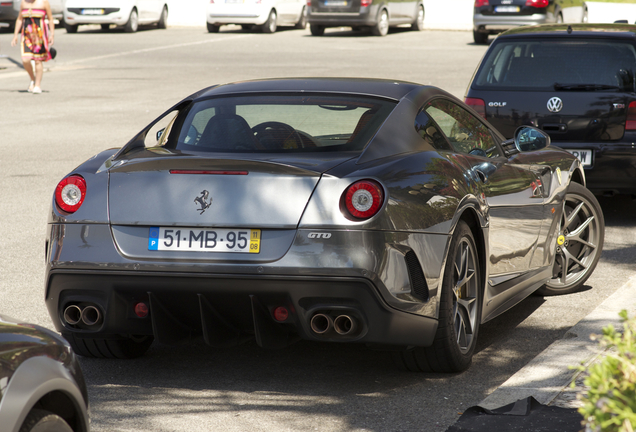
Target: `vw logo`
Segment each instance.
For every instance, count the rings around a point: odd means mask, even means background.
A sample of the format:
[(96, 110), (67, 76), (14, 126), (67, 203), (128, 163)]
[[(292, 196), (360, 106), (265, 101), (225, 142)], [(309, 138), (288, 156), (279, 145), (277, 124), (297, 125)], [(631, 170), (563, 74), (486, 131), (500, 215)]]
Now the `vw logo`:
[(556, 113), (561, 111), (563, 107), (563, 103), (561, 99), (558, 97), (554, 97), (548, 100), (547, 107), (550, 112)]

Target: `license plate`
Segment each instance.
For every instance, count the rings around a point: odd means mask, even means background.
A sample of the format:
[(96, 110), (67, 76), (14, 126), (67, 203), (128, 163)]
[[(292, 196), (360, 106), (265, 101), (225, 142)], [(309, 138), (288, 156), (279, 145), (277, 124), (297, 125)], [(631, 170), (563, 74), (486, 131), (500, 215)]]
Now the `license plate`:
[(149, 227), (148, 250), (171, 251), (210, 252), (260, 253), (261, 230), (257, 229), (208, 229), (164, 227)]
[(494, 10), (498, 13), (516, 13), (520, 11), (520, 7), (518, 6), (514, 6), (506, 5), (504, 6), (495, 6)]
[(325, 6), (342, 6), (346, 7), (348, 4), (346, 0), (327, 0), (324, 2)]
[(579, 159), (579, 160), (584, 167), (588, 167), (592, 166), (592, 151), (590, 150), (580, 150), (568, 149), (567, 151)]
[(104, 9), (83, 9), (82, 11), (82, 15), (103, 15), (104, 13)]

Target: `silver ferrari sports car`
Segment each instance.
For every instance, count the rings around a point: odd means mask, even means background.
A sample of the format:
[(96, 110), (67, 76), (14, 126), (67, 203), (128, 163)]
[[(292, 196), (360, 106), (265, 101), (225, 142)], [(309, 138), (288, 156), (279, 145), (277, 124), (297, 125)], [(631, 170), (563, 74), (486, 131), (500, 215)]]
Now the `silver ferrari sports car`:
[(407, 82), (354, 79), (283, 79), (242, 82), (208, 87), (179, 102), (120, 148), (102, 151), (72, 171), (55, 188), (49, 219), (46, 246), (46, 304), (56, 327), (80, 356), (128, 358), (142, 355), (154, 341), (171, 345), (197, 336), (214, 347), (228, 347), (253, 338), (263, 348), (281, 348), (299, 339), (360, 344), (391, 350), (398, 366), (411, 370), (443, 372), (462, 371), (470, 365), (481, 323), (496, 317), (535, 291), (545, 295), (573, 292), (583, 285), (599, 261), (604, 237), (604, 219), (596, 198), (586, 189), (583, 169), (576, 157), (551, 145), (547, 134), (525, 125), (508, 141), (464, 103), (440, 89)]

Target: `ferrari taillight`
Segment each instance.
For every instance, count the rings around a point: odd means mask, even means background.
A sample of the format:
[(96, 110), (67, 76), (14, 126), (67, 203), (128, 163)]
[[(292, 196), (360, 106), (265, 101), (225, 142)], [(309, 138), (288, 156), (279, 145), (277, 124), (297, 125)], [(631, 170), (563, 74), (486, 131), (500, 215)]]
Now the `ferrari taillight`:
[(489, 0), (476, 0), (474, 4), (475, 9), (476, 8), (486, 6), (490, 5), (489, 4)]
[(382, 206), (384, 201), (384, 195), (382, 187), (376, 182), (371, 180), (364, 180), (351, 184), (344, 193), (344, 206), (351, 217), (355, 219), (368, 219), (378, 213)]
[(86, 193), (86, 182), (82, 176), (78, 175), (71, 175), (60, 181), (56, 188), (55, 195), (55, 200), (58, 208), (67, 213), (73, 213), (77, 211), (83, 203)]

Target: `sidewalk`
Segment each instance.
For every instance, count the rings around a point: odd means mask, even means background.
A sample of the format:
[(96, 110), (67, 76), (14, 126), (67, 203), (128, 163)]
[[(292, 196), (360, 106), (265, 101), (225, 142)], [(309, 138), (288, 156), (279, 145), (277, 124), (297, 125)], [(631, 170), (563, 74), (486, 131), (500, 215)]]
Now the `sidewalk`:
[(555, 342), (509, 379), (479, 404), (482, 408), (493, 409), (533, 396), (540, 404), (572, 408), (577, 407), (576, 394), (584, 389), (581, 378), (577, 380), (577, 388), (571, 390), (569, 386), (578, 371), (569, 369), (569, 366), (577, 366), (582, 363), (587, 365), (603, 354), (597, 342), (590, 339), (591, 334), (602, 334), (603, 327), (612, 324), (616, 328), (622, 328), (618, 313), (625, 308), (632, 317), (636, 312), (636, 276), (632, 276), (628, 282), (609, 297), (587, 316), (568, 331), (563, 338)]

